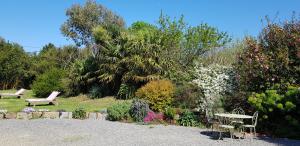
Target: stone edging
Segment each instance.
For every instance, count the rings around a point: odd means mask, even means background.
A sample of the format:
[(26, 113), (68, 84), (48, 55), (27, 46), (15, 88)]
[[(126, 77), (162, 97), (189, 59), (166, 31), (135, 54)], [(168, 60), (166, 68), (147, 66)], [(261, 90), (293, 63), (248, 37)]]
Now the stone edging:
[[(43, 112), (38, 111), (36, 112), (28, 112), (30, 113), (23, 112), (19, 112), (15, 113), (11, 112), (4, 113), (0, 113), (0, 119), (21, 119), (25, 120), (36, 119), (72, 119), (72, 112), (47, 112), (49, 111)], [(97, 112), (87, 112), (87, 119), (101, 120), (105, 120), (107, 115), (108, 114)]]

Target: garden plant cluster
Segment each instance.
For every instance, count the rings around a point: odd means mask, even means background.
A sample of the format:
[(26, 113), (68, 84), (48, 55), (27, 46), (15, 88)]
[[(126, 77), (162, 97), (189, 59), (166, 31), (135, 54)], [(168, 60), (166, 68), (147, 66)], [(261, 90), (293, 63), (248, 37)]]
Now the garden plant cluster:
[[(44, 46), (39, 53), (28, 53), (24, 51), (23, 47), (0, 38), (0, 90), (19, 88), (31, 89), (38, 98), (45, 98), (53, 91), (60, 91), (65, 99), (85, 93), (92, 100), (109, 96), (113, 96), (117, 99), (127, 101), (116, 103), (107, 108), (107, 120), (117, 121), (145, 123), (161, 123), (176, 124), (186, 126), (199, 126), (207, 122), (203, 117), (205, 110), (210, 109), (217, 111), (230, 111), (236, 107), (242, 107), (248, 115), (259, 111), (257, 131), (279, 137), (300, 138), (300, 20), (294, 17), (284, 23), (266, 20), (266, 24), (258, 36), (248, 36), (240, 41), (233, 41), (227, 33), (205, 23), (193, 26), (186, 23), (183, 16), (179, 18), (171, 18), (162, 12), (156, 24), (138, 21), (126, 26), (122, 17), (92, 0), (88, 0), (84, 5), (75, 5), (69, 8), (66, 13), (67, 19), (61, 26), (61, 31), (64, 36), (74, 41), (75, 45), (57, 47), (50, 43)], [(77, 109), (73, 114), (77, 119), (85, 118), (84, 109)]]

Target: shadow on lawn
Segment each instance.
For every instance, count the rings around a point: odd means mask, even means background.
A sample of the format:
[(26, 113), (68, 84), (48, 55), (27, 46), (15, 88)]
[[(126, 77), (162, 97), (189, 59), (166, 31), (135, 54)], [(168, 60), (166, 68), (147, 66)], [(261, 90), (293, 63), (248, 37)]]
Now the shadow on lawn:
[(26, 107), (31, 107), (35, 108), (33, 107), (46, 106), (58, 106), (58, 104), (56, 105), (53, 103), (43, 103), (34, 105), (30, 104), (30, 106), (27, 102)]

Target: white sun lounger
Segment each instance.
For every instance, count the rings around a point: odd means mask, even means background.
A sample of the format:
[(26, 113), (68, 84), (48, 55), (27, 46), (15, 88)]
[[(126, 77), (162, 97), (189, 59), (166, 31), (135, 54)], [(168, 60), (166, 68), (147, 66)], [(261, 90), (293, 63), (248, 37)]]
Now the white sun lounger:
[(22, 88), (15, 93), (0, 93), (0, 99), (5, 96), (8, 97), (16, 97), (21, 98), (21, 97), (25, 91), (26, 90)]
[(55, 99), (56, 99), (56, 97), (61, 93), (57, 91), (53, 91), (46, 99), (27, 99), (24, 101), (28, 102), (28, 106), (32, 105), (35, 106), (37, 104), (52, 104), (56, 105), (58, 104)]

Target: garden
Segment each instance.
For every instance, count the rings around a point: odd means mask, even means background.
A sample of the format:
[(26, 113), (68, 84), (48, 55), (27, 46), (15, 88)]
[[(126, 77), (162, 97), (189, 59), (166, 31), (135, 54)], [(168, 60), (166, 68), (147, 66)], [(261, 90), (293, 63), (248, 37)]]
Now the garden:
[[(0, 99), (0, 109), (9, 112), (20, 112), (30, 108), (37, 110), (44, 109), (55, 112), (61, 111), (73, 112), (73, 118), (80, 119), (86, 118), (86, 112), (97, 112), (106, 113), (106, 120), (130, 123), (175, 125), (206, 128), (210, 126), (206, 116), (207, 111), (214, 111), (214, 113), (225, 113), (241, 107), (248, 116), (258, 112), (257, 127), (257, 133), (274, 137), (300, 139), (300, 21), (294, 16), (284, 22), (265, 20), (266, 24), (258, 36), (247, 36), (241, 40), (235, 40), (228, 33), (206, 23), (195, 26), (190, 25), (185, 21), (184, 16), (177, 18), (171, 18), (162, 12), (155, 25), (140, 20), (127, 27), (122, 17), (94, 1), (88, 1), (83, 5), (74, 5), (65, 11), (67, 19), (61, 26), (61, 31), (64, 36), (73, 41), (76, 45), (58, 47), (50, 43), (46, 45), (37, 53), (26, 53), (21, 45), (0, 38), (0, 93), (12, 93), (21, 88), (27, 89), (20, 99), (11, 97), (4, 97)], [(35, 106), (28, 106), (25, 100), (46, 98), (54, 91), (61, 92), (56, 99), (57, 105), (44, 104)]]

